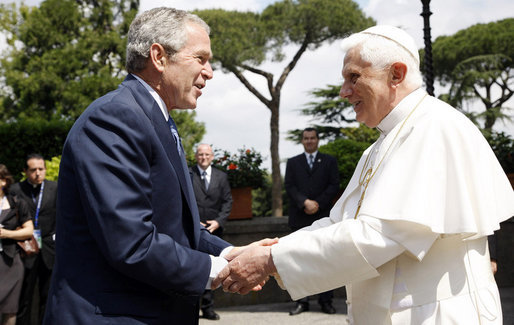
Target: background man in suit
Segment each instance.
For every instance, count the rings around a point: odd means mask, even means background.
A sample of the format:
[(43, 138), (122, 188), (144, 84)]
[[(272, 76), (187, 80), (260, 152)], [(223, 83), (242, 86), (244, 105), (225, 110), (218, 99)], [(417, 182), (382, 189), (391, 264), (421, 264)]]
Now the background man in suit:
[[(27, 179), (22, 182), (14, 184), (11, 188), (11, 193), (26, 202), (33, 220), (36, 237), (40, 233), (42, 246), (38, 254), (28, 257), (23, 258), (25, 271), (16, 324), (26, 325), (30, 324), (31, 318), (31, 314), (36, 313), (39, 325), (42, 321), (47, 299), (55, 256), (55, 230), (57, 187), (57, 183), (45, 179), (46, 173), (46, 167), (44, 159), (40, 154), (31, 154), (27, 156), (26, 163), (24, 170)], [(39, 300), (39, 310), (31, 310), (33, 297), (35, 297)], [(35, 292), (36, 284), (38, 284), (39, 290), (35, 296)]]
[[(285, 188), (290, 201), (289, 206), (289, 226), (294, 231), (310, 225), (315, 221), (321, 218), (328, 216), (334, 199), (338, 193), (339, 185), (339, 176), (336, 158), (329, 155), (318, 152), (319, 139), (317, 132), (314, 128), (306, 128), (302, 133), (302, 142), (305, 152), (301, 154), (289, 159), (287, 163), (285, 177)], [(318, 301), (323, 312), (329, 314), (334, 314), (336, 311), (332, 305), (333, 289), (319, 294)], [(290, 311), (290, 315), (296, 315), (302, 312), (309, 310), (309, 297), (305, 297), (297, 301), (296, 306)]]
[[(226, 173), (211, 166), (211, 164), (214, 158), (214, 154), (211, 146), (207, 144), (198, 144), (195, 156), (198, 165), (190, 169), (193, 176), (193, 186), (196, 199), (201, 223), (213, 234), (220, 236), (222, 235), (224, 226), (231, 210), (232, 204), (232, 199), (229, 181)], [(213, 309), (214, 302), (213, 298), (213, 294), (211, 290), (206, 290), (202, 296), (200, 306), (204, 318), (214, 320), (218, 320), (219, 316)]]
[(209, 27), (198, 16), (179, 10), (161, 7), (144, 12), (135, 18), (128, 31), (126, 69), (130, 73), (118, 88), (93, 102), (82, 114), (71, 129), (64, 145), (59, 176), (56, 252), (56, 261), (44, 323), (49, 325), (86, 324), (198, 324), (200, 296), (227, 261), (218, 255), (245, 249), (233, 247), (201, 226), (185, 155), (174, 122), (168, 113), (171, 109), (195, 108), (207, 80), (212, 79), (213, 73), (209, 60), (212, 56), (209, 36)]

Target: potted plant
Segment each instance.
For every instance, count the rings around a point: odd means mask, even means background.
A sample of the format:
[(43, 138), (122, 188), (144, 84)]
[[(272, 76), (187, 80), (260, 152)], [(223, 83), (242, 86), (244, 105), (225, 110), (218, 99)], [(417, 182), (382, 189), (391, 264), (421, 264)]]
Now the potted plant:
[(262, 157), (260, 153), (252, 149), (241, 148), (234, 155), (227, 151), (215, 150), (215, 158), (213, 162), (213, 166), (227, 173), (232, 192), (233, 202), (232, 210), (229, 219), (246, 219), (252, 217), (252, 199), (251, 190), (261, 187), (264, 183), (265, 171), (259, 167), (262, 163)]

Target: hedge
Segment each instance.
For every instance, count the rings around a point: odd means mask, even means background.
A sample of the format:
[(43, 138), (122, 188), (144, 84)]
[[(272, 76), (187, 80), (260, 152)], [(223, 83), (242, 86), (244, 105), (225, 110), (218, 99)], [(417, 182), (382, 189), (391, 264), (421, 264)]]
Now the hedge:
[(51, 120), (53, 121), (31, 119), (9, 123), (0, 123), (0, 136), (1, 142), (0, 159), (0, 163), (5, 164), (17, 181), (23, 176), (22, 172), (25, 165), (25, 160), (27, 155), (33, 153), (40, 153), (47, 161), (53, 157), (61, 155), (63, 145), (67, 135), (73, 124), (73, 121)]
[(337, 139), (325, 145), (319, 147), (319, 151), (333, 156), (337, 159), (340, 178), (340, 191), (342, 193), (348, 184), (352, 176), (357, 164), (365, 149), (370, 146), (370, 143), (362, 142), (346, 139)]

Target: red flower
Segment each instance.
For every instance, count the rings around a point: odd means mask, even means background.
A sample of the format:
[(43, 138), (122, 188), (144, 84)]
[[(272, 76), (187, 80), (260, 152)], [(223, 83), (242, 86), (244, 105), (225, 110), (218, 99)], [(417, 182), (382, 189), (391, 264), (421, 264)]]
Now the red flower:
[(234, 170), (238, 168), (238, 166), (233, 163), (230, 163), (228, 167), (229, 170)]
[(251, 152), (250, 148), (249, 150), (248, 148), (246, 151), (246, 154), (250, 154)]

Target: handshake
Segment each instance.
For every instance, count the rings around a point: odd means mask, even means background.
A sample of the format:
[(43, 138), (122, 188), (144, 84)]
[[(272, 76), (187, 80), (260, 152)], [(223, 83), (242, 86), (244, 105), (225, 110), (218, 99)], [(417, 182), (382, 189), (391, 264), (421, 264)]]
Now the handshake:
[(271, 254), (271, 246), (278, 243), (278, 238), (271, 239), (267, 238), (252, 243), (248, 245), (233, 248), (225, 257), (229, 262), (227, 266), (219, 272), (218, 276), (212, 281), (211, 287), (213, 290), (221, 286), (225, 292), (237, 293), (245, 295), (251, 291), (256, 291), (261, 290), (264, 285), (269, 278), (269, 276), (277, 273)]

